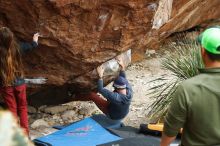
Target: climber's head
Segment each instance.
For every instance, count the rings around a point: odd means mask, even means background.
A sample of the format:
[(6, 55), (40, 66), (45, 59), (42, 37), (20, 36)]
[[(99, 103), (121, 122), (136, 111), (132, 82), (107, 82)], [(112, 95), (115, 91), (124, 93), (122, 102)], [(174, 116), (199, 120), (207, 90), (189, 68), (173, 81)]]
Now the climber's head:
[(114, 87), (116, 92), (123, 94), (127, 95), (126, 94), (126, 79), (124, 77), (118, 76), (115, 80), (113, 84), (113, 88)]
[(199, 35), (198, 40), (202, 47), (201, 54), (202, 52), (202, 56), (205, 66), (210, 66), (210, 63), (213, 64), (213, 62), (220, 62), (220, 27), (218, 26), (214, 26), (216, 27), (211, 27), (207, 29), (202, 33)]
[(0, 76), (1, 84), (6, 85), (10, 85), (14, 80), (17, 77), (23, 76), (23, 70), (22, 65), (19, 48), (15, 40), (14, 35), (10, 29), (6, 27), (1, 27), (0, 30), (0, 68), (1, 68), (0, 72)]

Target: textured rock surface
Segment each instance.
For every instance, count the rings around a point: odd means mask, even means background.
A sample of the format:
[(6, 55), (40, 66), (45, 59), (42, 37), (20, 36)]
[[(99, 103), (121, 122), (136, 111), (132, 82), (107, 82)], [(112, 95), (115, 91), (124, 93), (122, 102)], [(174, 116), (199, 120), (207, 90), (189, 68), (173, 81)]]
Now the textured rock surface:
[[(162, 0), (161, 4), (168, 2), (173, 3), (166, 8), (172, 8), (171, 11), (158, 5), (158, 0), (122, 0), (118, 1), (114, 0), (21, 0), (17, 1), (11, 0), (0, 0), (0, 25), (9, 26), (20, 40), (30, 40), (34, 32), (40, 32), (43, 36), (40, 40), (38, 49), (24, 56), (26, 73), (28, 77), (45, 77), (49, 79), (45, 86), (28, 88), (30, 93), (34, 93), (29, 100), (31, 104), (37, 105), (48, 104), (56, 104), (66, 102), (71, 100), (69, 90), (82, 92), (83, 89), (77, 90), (79, 86), (83, 85), (85, 81), (87, 82), (95, 81), (96, 77), (96, 73), (87, 75), (100, 64), (114, 57), (121, 52), (131, 48), (136, 55), (133, 56), (134, 61), (141, 57), (136, 53), (147, 48), (155, 48), (159, 41), (176, 32), (187, 30), (197, 26), (205, 26), (219, 22), (220, 14), (220, 0)], [(156, 30), (152, 30), (152, 24), (157, 24), (161, 17), (158, 11), (165, 12), (169, 12), (165, 15), (170, 19), (162, 22), (166, 23)], [(82, 83), (74, 82), (78, 79), (82, 79)], [(157, 10), (157, 17), (153, 16)]]
[(49, 127), (49, 124), (43, 119), (39, 119), (35, 121), (33, 121), (35, 122), (31, 124), (31, 128), (35, 129), (36, 128), (41, 127), (39, 126), (45, 127)]
[(44, 109), (45, 114), (46, 113), (51, 114), (55, 114), (63, 112), (67, 110), (68, 108), (68, 106), (63, 106), (59, 105), (61, 106), (47, 107)]

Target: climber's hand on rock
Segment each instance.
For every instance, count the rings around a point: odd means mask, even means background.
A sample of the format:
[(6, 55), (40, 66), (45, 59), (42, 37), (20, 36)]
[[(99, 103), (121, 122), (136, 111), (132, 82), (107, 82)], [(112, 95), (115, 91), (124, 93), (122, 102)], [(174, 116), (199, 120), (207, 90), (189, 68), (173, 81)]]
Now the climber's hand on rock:
[(101, 66), (97, 67), (97, 72), (100, 78), (102, 79), (104, 72), (104, 68), (102, 64)]
[(120, 56), (116, 57), (116, 59), (122, 70), (125, 70), (125, 64), (124, 64), (122, 55), (118, 55)]
[(33, 41), (37, 43), (38, 43), (38, 39), (40, 35), (39, 33), (35, 33), (33, 37)]

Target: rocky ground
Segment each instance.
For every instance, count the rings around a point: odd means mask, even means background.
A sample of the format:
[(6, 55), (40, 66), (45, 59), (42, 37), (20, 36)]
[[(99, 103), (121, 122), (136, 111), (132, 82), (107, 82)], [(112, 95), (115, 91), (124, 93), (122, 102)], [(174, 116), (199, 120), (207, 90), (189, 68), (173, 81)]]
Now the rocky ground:
[[(149, 111), (149, 105), (152, 101), (147, 94), (149, 93), (149, 89), (156, 85), (162, 84), (164, 81), (159, 79), (162, 77), (165, 78), (170, 79), (171, 77), (168, 71), (161, 69), (160, 65), (160, 61), (159, 57), (156, 52), (152, 51), (151, 52), (147, 52), (145, 61), (140, 62), (136, 63), (128, 67), (127, 72), (126, 70), (128, 80), (129, 80), (134, 90), (134, 94), (129, 114), (124, 120), (125, 125), (131, 125), (129, 126), (139, 127), (140, 124), (149, 122), (150, 119), (147, 115)], [(43, 106), (37, 109), (33, 107), (29, 107), (29, 118), (31, 131), (30, 132), (32, 139), (57, 131), (51, 126), (58, 125), (62, 125), (70, 123), (79, 120), (97, 113), (102, 113), (98, 109), (93, 102), (82, 102), (76, 101), (78, 102), (72, 102), (64, 105), (60, 105), (51, 107)], [(110, 84), (107, 88), (111, 88)]]

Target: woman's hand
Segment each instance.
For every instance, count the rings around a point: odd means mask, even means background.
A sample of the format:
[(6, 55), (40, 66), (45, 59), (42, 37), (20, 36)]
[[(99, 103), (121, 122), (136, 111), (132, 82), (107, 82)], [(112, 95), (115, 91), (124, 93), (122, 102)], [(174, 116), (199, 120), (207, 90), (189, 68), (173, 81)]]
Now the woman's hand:
[(103, 78), (104, 70), (104, 68), (102, 64), (101, 66), (97, 67), (97, 72), (101, 80)]
[(33, 41), (37, 43), (38, 43), (38, 39), (40, 35), (39, 33), (35, 33), (33, 37)]
[(125, 70), (125, 65), (123, 61), (122, 55), (118, 55), (120, 56), (116, 57), (116, 59), (118, 63), (122, 70)]

